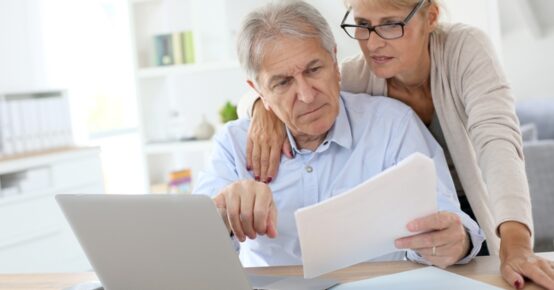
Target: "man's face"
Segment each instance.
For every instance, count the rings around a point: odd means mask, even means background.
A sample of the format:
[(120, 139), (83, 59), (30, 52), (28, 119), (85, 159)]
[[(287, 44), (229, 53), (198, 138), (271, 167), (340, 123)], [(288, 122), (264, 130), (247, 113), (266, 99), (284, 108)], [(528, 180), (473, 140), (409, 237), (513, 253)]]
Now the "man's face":
[(327, 133), (334, 123), (339, 111), (340, 75), (338, 67), (330, 53), (324, 49), (318, 39), (298, 39), (287, 37), (282, 37), (265, 46), (266, 51), (258, 77), (258, 85), (257, 89), (261, 96), (267, 109), (272, 110), (276, 115), (291, 131), (295, 137), (316, 137)]

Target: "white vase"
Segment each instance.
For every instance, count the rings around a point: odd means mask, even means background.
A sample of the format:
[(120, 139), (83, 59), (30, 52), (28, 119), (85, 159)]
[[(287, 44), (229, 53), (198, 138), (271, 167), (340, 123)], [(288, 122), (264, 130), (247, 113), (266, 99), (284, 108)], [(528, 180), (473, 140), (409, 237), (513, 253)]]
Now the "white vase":
[(203, 116), (202, 121), (196, 128), (195, 130), (195, 134), (194, 135), (196, 139), (201, 140), (205, 140), (210, 139), (213, 135), (215, 131), (214, 127), (206, 120), (205, 116)]

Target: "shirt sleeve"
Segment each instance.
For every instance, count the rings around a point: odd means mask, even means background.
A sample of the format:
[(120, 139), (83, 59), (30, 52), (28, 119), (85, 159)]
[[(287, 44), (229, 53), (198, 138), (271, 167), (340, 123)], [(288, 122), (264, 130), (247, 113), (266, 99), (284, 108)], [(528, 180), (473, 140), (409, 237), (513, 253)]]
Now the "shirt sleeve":
[(246, 118), (250, 119), (252, 116), (253, 111), (253, 107), (255, 103), (259, 98), (259, 96), (254, 90), (250, 89), (241, 97), (237, 106), (237, 114), (239, 118)]
[[(221, 189), (239, 179), (236, 168), (235, 157), (232, 152), (233, 144), (232, 138), (230, 136), (229, 127), (224, 127), (223, 130), (214, 137), (212, 143), (213, 148), (209, 163), (206, 169), (200, 172), (197, 184), (194, 188), (193, 194), (201, 194), (213, 197), (217, 195)], [(233, 248), (237, 253), (240, 252), (240, 243), (233, 234), (230, 238), (230, 242)]]
[(515, 112), (514, 98), (508, 82), (497, 58), (492, 44), (487, 36), (483, 32), (476, 29), (471, 29), (459, 36), (456, 55), (452, 54), (451, 69), (451, 78), (458, 81), (456, 89), (463, 103), (467, 117), (466, 127), (478, 161), (482, 176), (487, 188), (488, 201), (494, 215), (497, 229), (504, 221), (516, 221), (526, 225), (530, 232), (533, 233), (533, 224), (529, 189), (526, 175), (519, 122)]
[(204, 170), (199, 173), (198, 180), (193, 189), (193, 194), (203, 194), (212, 197), (216, 196), (222, 188), (238, 180), (239, 178), (236, 167), (236, 161), (232, 150), (234, 146), (228, 126), (225, 127), (213, 138), (212, 145), (213, 146), (209, 163)]
[[(476, 256), (480, 249), (484, 240), (484, 235), (477, 223), (461, 210), (454, 186), (442, 149), (416, 114), (410, 109), (400, 123), (398, 132), (392, 132), (399, 138), (394, 138), (390, 147), (392, 149), (387, 154), (392, 166), (396, 164), (412, 154), (416, 152), (424, 154), (433, 160), (437, 173), (437, 202), (439, 211), (447, 211), (457, 214), (460, 218), (472, 242), (472, 248), (469, 254), (456, 263), (463, 264), (468, 262)], [(431, 264), (426, 260), (414, 251), (408, 249), (407, 254), (407, 259), (424, 264)]]

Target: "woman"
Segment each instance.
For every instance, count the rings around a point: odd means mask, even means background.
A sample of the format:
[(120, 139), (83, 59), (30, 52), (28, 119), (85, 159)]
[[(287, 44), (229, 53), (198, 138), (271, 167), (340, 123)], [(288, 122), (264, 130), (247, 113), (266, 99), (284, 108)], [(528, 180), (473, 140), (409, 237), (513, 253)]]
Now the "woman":
[[(349, 92), (389, 96), (410, 105), (427, 126), (445, 150), (461, 201), (466, 196), (480, 225), (487, 237), (488, 249), (494, 254), (499, 253), (501, 260), (501, 272), (505, 280), (516, 288), (524, 287), (524, 276), (549, 289), (554, 289), (554, 271), (552, 263), (534, 255), (532, 248), (532, 219), (529, 192), (524, 167), (521, 138), (511, 92), (488, 39), (478, 30), (461, 25), (438, 25), (440, 9), (436, 0), (346, 0), (349, 7), (341, 26), (349, 36), (359, 42), (362, 54), (345, 61), (342, 66), (342, 89)], [(248, 142), (247, 163), (257, 180), (270, 182), (276, 173), (281, 151), (291, 158), (290, 148), (283, 126), (272, 113), (263, 109), (261, 102), (256, 102), (251, 108), (252, 121)]]

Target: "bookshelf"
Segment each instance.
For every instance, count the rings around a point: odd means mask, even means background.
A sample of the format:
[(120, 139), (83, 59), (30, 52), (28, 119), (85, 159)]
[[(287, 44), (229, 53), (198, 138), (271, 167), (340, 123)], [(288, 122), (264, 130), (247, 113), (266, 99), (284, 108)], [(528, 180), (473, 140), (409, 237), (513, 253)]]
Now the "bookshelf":
[(168, 66), (156, 67), (152, 67), (139, 69), (138, 73), (138, 77), (142, 79), (157, 78), (162, 78), (174, 75), (186, 74), (190, 74), (214, 71), (233, 69), (237, 69), (239, 67), (239, 63), (235, 61), (230, 61), (226, 62), (214, 62), (199, 64), (184, 64)]
[[(146, 180), (144, 187), (146, 193), (157, 192), (167, 183), (170, 172), (186, 168), (192, 169), (192, 185), (208, 159), (211, 148), (211, 140), (181, 141), (193, 139), (196, 128), (204, 118), (217, 129), (221, 126), (218, 111), (228, 100), (236, 104), (248, 88), (234, 51), (236, 31), (243, 13), (237, 10), (236, 2), (229, 0), (129, 0), (130, 23), (132, 44), (135, 66), (136, 91), (138, 108), (139, 123)], [(160, 65), (160, 48), (159, 35), (173, 35), (185, 31), (192, 32), (192, 45), (194, 52), (194, 62)], [(184, 60), (187, 52), (185, 43), (181, 47)]]

